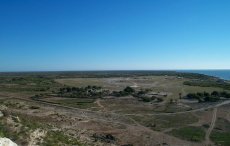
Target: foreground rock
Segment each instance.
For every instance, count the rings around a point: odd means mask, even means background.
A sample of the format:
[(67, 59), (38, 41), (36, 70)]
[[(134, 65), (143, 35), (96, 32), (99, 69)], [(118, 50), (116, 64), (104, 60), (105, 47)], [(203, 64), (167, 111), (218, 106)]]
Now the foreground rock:
[(0, 146), (19, 146), (10, 140), (11, 139), (6, 138), (0, 138)]
[(0, 110), (0, 118), (4, 116), (4, 115)]

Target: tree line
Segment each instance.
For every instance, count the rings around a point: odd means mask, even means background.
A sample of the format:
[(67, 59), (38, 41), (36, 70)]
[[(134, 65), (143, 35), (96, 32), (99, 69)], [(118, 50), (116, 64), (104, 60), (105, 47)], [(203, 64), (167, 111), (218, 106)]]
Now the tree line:
[(217, 91), (213, 91), (212, 93), (205, 92), (189, 93), (187, 96), (187, 98), (192, 99), (196, 99), (200, 102), (215, 102), (220, 100), (222, 98), (220, 97), (226, 98), (230, 98), (230, 93), (229, 93), (225, 91), (220, 91), (222, 92)]

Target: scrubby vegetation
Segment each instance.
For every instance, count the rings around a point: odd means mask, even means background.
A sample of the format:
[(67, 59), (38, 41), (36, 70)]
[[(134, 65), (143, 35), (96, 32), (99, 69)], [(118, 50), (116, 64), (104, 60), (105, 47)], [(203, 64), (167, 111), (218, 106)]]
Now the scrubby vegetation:
[(224, 91), (223, 92), (213, 91), (211, 94), (207, 92), (202, 92), (204, 93), (199, 92), (195, 93), (189, 93), (187, 96), (188, 99), (196, 99), (200, 102), (215, 102), (220, 100), (222, 98), (220, 97), (226, 98), (230, 98), (230, 93), (228, 93)]
[(217, 87), (228, 90), (230, 89), (230, 83), (226, 82), (222, 80), (218, 79), (219, 80), (198, 80), (186, 81), (185, 80), (184, 85), (193, 86), (208, 87)]
[[(169, 128), (174, 128), (183, 126), (194, 123), (198, 121), (198, 118), (195, 116), (191, 114), (180, 114), (176, 115), (169, 115), (165, 116), (161, 115), (157, 116), (129, 116), (141, 124), (145, 126), (149, 127), (154, 130), (161, 131), (162, 131)], [(178, 122), (179, 121), (181, 122)]]
[(132, 88), (128, 86), (129, 87), (127, 87), (122, 91), (113, 91), (111, 95), (114, 96), (119, 97), (131, 95), (136, 92), (135, 91), (133, 88)]
[(230, 144), (230, 122), (227, 120), (222, 118), (218, 118), (216, 122), (216, 125), (213, 132), (212, 132), (210, 137), (212, 141), (216, 143), (216, 145), (227, 146), (229, 146)]
[(148, 89), (142, 89), (139, 91), (137, 91), (131, 87), (127, 86), (129, 87), (127, 87), (122, 91), (113, 91), (111, 95), (114, 96), (118, 97), (127, 96), (131, 95), (137, 98), (141, 101), (146, 102), (150, 102), (154, 100), (156, 100), (156, 102), (161, 102), (163, 101), (162, 97), (158, 97), (153, 95), (148, 95), (148, 93), (152, 90)]
[(49, 131), (44, 139), (44, 142), (41, 144), (44, 146), (83, 146), (85, 145), (81, 143), (76, 139), (71, 137), (64, 134), (62, 133), (64, 132), (58, 131)]
[(167, 97), (167, 95), (160, 95), (157, 93), (156, 93), (153, 95), (149, 93), (153, 90), (149, 89), (141, 89), (141, 90), (137, 92), (134, 94), (132, 95), (135, 97), (136, 97), (140, 100), (144, 102), (150, 102), (152, 101), (161, 102), (163, 101), (163, 97)]
[(28, 92), (45, 92), (54, 90), (60, 86), (59, 84), (55, 82), (52, 78), (49, 78), (45, 76), (39, 76), (41, 75), (33, 76), (32, 75), (26, 76), (15, 76), (17, 75), (11, 76), (10, 75), (5, 77), (0, 77), (0, 89), (3, 91), (17, 92), (18, 91), (23, 92), (21, 91)]
[(95, 134), (97, 133), (93, 134), (93, 136), (91, 137), (93, 137), (95, 141), (100, 141), (108, 143), (113, 143), (117, 140), (116, 139), (112, 134)]
[[(12, 115), (11, 113), (5, 112), (4, 113), (4, 117), (0, 119), (0, 137), (5, 137), (9, 138), (13, 141), (20, 145), (28, 145), (28, 143), (30, 132), (35, 129), (39, 127), (40, 129), (41, 127), (41, 125), (33, 121), (28, 118), (26, 118), (20, 115)], [(11, 121), (12, 119), (12, 122), (8, 122)]]
[(5, 122), (4, 124), (2, 120), (0, 123), (0, 137), (8, 137), (15, 141), (19, 139), (19, 135), (11, 130), (8, 126), (5, 125)]
[(87, 98), (91, 97), (98, 98), (103, 96), (108, 95), (109, 92), (107, 90), (103, 90), (102, 87), (96, 86), (88, 86), (86, 87), (80, 87), (82, 88), (74, 87), (66, 87), (60, 88), (60, 91), (58, 93), (59, 96), (63, 97), (80, 98)]
[[(38, 145), (49, 146), (67, 146), (72, 145), (81, 146), (85, 145), (81, 143), (76, 139), (70, 136), (66, 135), (61, 131), (52, 131), (46, 124), (36, 121), (37, 120), (31, 117), (29, 119), (28, 116), (19, 114), (20, 115), (11, 115), (11, 113), (4, 113), (6, 117), (1, 118), (0, 121), (0, 137), (5, 137), (9, 138), (13, 141), (20, 145), (28, 145), (28, 144), (30, 140), (30, 134), (37, 129), (41, 129), (48, 130), (48, 132), (46, 133), (42, 143), (38, 143)], [(10, 124), (7, 122), (7, 118), (12, 118), (14, 124)]]

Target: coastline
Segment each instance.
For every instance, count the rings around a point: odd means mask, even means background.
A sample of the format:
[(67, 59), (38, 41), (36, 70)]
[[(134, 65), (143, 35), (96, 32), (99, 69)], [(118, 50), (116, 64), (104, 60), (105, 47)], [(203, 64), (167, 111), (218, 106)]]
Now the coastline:
[(206, 75), (210, 76), (217, 77), (224, 80), (230, 81), (230, 70), (177, 70), (177, 72), (190, 73), (197, 73)]

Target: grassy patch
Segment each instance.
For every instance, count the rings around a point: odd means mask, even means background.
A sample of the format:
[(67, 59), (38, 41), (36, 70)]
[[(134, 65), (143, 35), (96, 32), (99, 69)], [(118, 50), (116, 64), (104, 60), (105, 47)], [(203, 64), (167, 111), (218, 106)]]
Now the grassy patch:
[(69, 99), (64, 99), (49, 101), (50, 102), (62, 105), (73, 107), (84, 109), (91, 108), (91, 107), (95, 107), (98, 106), (94, 103), (95, 101), (95, 99), (87, 98), (71, 98)]
[(177, 114), (179, 115), (174, 115), (156, 116), (131, 116), (131, 118), (132, 118), (141, 124), (145, 126), (150, 127), (154, 130), (160, 131), (164, 130), (168, 128), (175, 128), (183, 126), (194, 123), (198, 121), (198, 118), (191, 114)]
[(71, 146), (69, 145), (74, 146), (72, 145), (77, 146), (83, 146), (83, 144), (82, 144), (76, 139), (66, 135), (63, 133), (59, 131), (50, 131), (50, 133), (49, 131), (44, 139), (44, 141), (42, 145), (45, 146)]
[(0, 137), (12, 137), (11, 132), (10, 134), (10, 129), (6, 126), (4, 125), (2, 121), (1, 120), (0, 127)]
[(217, 144), (217, 145), (222, 146), (230, 146), (230, 132), (224, 132), (214, 131), (213, 133), (212, 131), (211, 137), (210, 135), (211, 140)]
[(185, 140), (199, 142), (204, 140), (205, 136), (205, 130), (204, 132), (203, 128), (199, 127), (194, 127), (190, 126), (192, 127), (185, 127), (177, 129), (175, 129), (168, 133), (174, 136)]
[(55, 90), (61, 86), (61, 85), (57, 83), (51, 78), (45, 77), (46, 76), (24, 75), (19, 76), (15, 75), (17, 76), (10, 76), (0, 77), (0, 87), (1, 91), (14, 92), (21, 92), (44, 93), (49, 92)]
[(222, 118), (218, 118), (216, 122), (216, 125), (213, 132), (212, 132), (210, 137), (212, 141), (216, 143), (218, 145), (225, 146), (229, 146), (230, 144), (230, 122), (227, 120)]
[(25, 129), (31, 130), (35, 130), (39, 128), (40, 128), (45, 126), (40, 123), (34, 121), (36, 120), (32, 118), (34, 117), (29, 117), (25, 116), (25, 117), (20, 116), (21, 122), (22, 125), (28, 128)]
[[(13, 141), (20, 145), (28, 145), (29, 136), (31, 132), (37, 129), (49, 129), (47, 125), (41, 123), (36, 121), (37, 119), (23, 115), (18, 115), (20, 119), (20, 124), (23, 125), (20, 127), (20, 131), (16, 131), (12, 129), (14, 129), (11, 125), (7, 125), (6, 120), (7, 119), (1, 119), (0, 122), (0, 137), (5, 137), (9, 138)], [(83, 144), (82, 144), (76, 139), (66, 135), (63, 132), (59, 131), (48, 131), (48, 132), (45, 138), (44, 139), (43, 143), (39, 143), (38, 145), (49, 146), (83, 146)], [(16, 117), (15, 119), (13, 119), (17, 124), (19, 121), (16, 121)]]
[(227, 120), (222, 118), (218, 118), (216, 122), (215, 130), (218, 130), (224, 132), (229, 132), (230, 130), (230, 122)]

